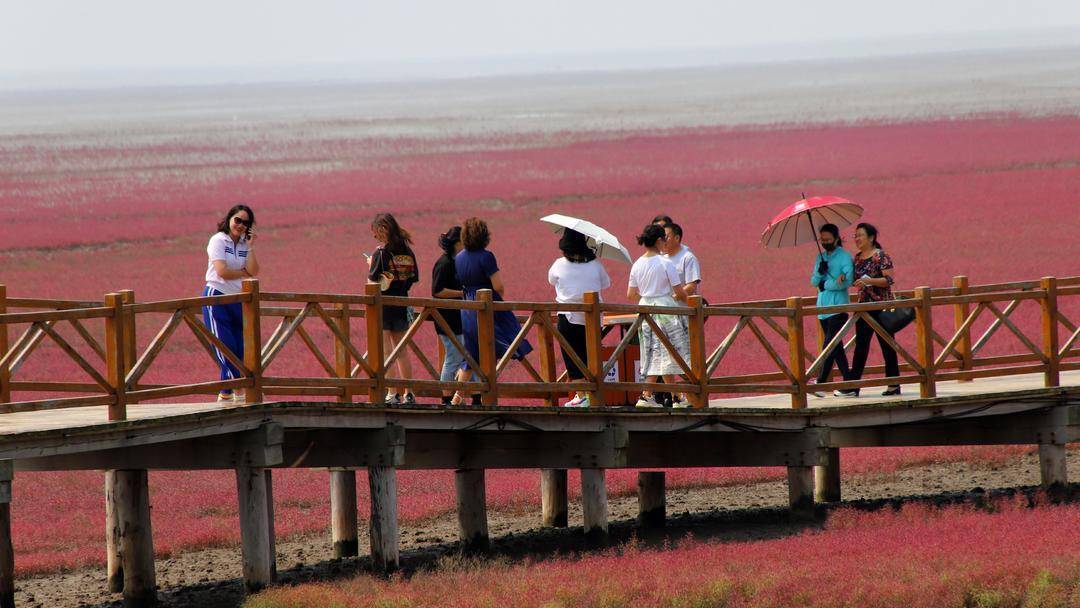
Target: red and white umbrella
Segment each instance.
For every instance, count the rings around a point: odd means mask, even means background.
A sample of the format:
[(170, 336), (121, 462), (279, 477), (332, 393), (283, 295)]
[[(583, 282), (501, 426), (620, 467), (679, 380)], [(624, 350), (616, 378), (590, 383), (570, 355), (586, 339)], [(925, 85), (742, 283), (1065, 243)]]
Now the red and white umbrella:
[(798, 201), (777, 214), (768, 224), (761, 237), (762, 244), (767, 247), (789, 247), (811, 242), (817, 242), (818, 233), (822, 225), (830, 223), (842, 228), (854, 223), (863, 213), (863, 206), (846, 199), (834, 196), (815, 196)]

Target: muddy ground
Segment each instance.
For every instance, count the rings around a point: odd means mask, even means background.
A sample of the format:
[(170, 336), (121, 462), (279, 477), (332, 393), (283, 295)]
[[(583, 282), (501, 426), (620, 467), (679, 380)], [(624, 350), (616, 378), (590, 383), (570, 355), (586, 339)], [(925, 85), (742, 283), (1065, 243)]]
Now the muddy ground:
[[(775, 538), (798, 533), (817, 523), (790, 521), (786, 513), (787, 491), (785, 482), (773, 482), (724, 488), (668, 489), (668, 527), (658, 531), (644, 531), (635, 526), (636, 497), (614, 497), (609, 503), (612, 544), (636, 537), (648, 543), (672, 542), (691, 534), (697, 539), (710, 539), (721, 542)], [(979, 500), (989, 494), (1017, 491), (1033, 491), (1039, 477), (1037, 457), (1027, 456), (1001, 465), (962, 462), (936, 465), (878, 476), (843, 479), (844, 503), (873, 508), (888, 506), (903, 500), (920, 500), (938, 503)], [(243, 602), (239, 546), (188, 552), (156, 562), (162, 604), (171, 607), (233, 608)], [(540, 559), (592, 548), (582, 533), (580, 504), (571, 504), (569, 529), (541, 529), (538, 513), (489, 512), (492, 555), (507, 559)], [(18, 580), (15, 604), (22, 607), (120, 606), (120, 595), (106, 592), (104, 567)], [(370, 567), (366, 557), (332, 560), (328, 534), (296, 538), (276, 544), (280, 583), (284, 584), (346, 577)], [(407, 572), (433, 565), (442, 557), (456, 551), (457, 522), (453, 513), (423, 523), (402, 525), (402, 568)], [(1080, 479), (1080, 458), (1070, 458), (1069, 478)], [(366, 530), (361, 530), (360, 547), (367, 546)], [(1074, 483), (1070, 489), (1074, 499), (1080, 492), (1080, 486)], [(829, 507), (819, 510), (823, 518)]]

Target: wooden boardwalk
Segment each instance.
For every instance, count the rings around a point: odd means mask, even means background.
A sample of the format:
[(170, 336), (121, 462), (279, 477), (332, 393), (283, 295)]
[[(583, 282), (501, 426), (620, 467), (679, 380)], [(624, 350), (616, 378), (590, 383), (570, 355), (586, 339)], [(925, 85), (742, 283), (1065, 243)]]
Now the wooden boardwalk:
[[(263, 293), (252, 279), (238, 295), (138, 303), (131, 291), (107, 295), (102, 302), (19, 299), (0, 294), (0, 607), (10, 606), (14, 585), (9, 503), (20, 471), (105, 470), (108, 583), (131, 606), (151, 605), (157, 600), (147, 470), (235, 470), (245, 584), (254, 590), (274, 582), (273, 469), (288, 467), (328, 469), (333, 548), (337, 556), (357, 555), (356, 470), (366, 469), (370, 495), (370, 555), (378, 569), (398, 566), (397, 469), (455, 469), (461, 543), (482, 550), (488, 537), (484, 487), (486, 469), (539, 469), (543, 517), (546, 525), (567, 526), (567, 469), (581, 469), (584, 531), (602, 538), (607, 528), (606, 469), (645, 468), (639, 478), (641, 523), (664, 521), (664, 468), (786, 466), (792, 516), (812, 517), (814, 502), (841, 500), (840, 449), (861, 446), (1037, 444), (1042, 482), (1047, 488), (1066, 483), (1066, 445), (1080, 440), (1080, 331), (1059, 306), (1080, 300), (1080, 277), (972, 287), (960, 276), (951, 288), (916, 288), (906, 300), (832, 307), (851, 316), (834, 342), (808, 350), (804, 332), (820, 311), (806, 298), (706, 306), (695, 296), (686, 307), (653, 307), (603, 303), (592, 293), (579, 305), (495, 301), (486, 293), (474, 302), (385, 297), (372, 285), (363, 295)], [(807, 379), (818, 374), (826, 352), (839, 345), (859, 320), (895, 346), (901, 357), (900, 378), (883, 378), (880, 366), (867, 368), (867, 378), (821, 384), (821, 390), (861, 388), (861, 398), (814, 397)], [(414, 342), (416, 335), (447, 308), (477, 310), (481, 339), (476, 382), (440, 382), (428, 356)], [(220, 350), (241, 372), (236, 380), (147, 385), (142, 380), (174, 333), (186, 325), (209, 356)], [(648, 323), (685, 371), (679, 384), (655, 384), (626, 377), (633, 338)], [(194, 316), (208, 303), (240, 303), (244, 310), (244, 357), (228, 351)], [(551, 316), (566, 308), (586, 313), (587, 354), (576, 362), (586, 378), (568, 382), (555, 351), (566, 344)], [(86, 378), (21, 379), (15, 373), (46, 339), (86, 373)], [(494, 311), (513, 310), (524, 320), (515, 343), (530, 336), (537, 356), (517, 363), (498, 355), (491, 330)], [(387, 390), (407, 387), (429, 399), (451, 389), (482, 395), (483, 407), (389, 406), (380, 402)], [(915, 307), (914, 349), (896, 342), (869, 313), (888, 307)], [(692, 409), (643, 409), (608, 405), (642, 390), (674, 390), (688, 394)], [(381, 334), (382, 306), (412, 306), (420, 311), (401, 343), (387, 353)], [(299, 376), (276, 373), (278, 356), (288, 341), (302, 341), (326, 376)], [(748, 335), (768, 369), (758, 373), (725, 376), (728, 357)], [(688, 316), (689, 360), (678, 354), (651, 317), (658, 314)], [(166, 324), (141, 348), (135, 336), (136, 318), (166, 314)], [(254, 403), (223, 406), (213, 401), (213, 392), (244, 387)], [(417, 359), (418, 377), (396, 378), (387, 372), (408, 351)], [(606, 315), (622, 317), (629, 326), (617, 342), (604, 345)], [(1015, 336), (1019, 351), (984, 351), (986, 343), (1001, 332)], [(572, 389), (590, 393), (594, 408), (557, 407)], [(1032, 328), (1011, 317), (1019, 306), (1029, 301), (1040, 309)], [(304, 327), (313, 321), (332, 337), (329, 355)], [(902, 383), (902, 397), (879, 397), (882, 385)], [(724, 328), (720, 341), (709, 345), (705, 322)], [(935, 306), (955, 321), (946, 329), (933, 313)], [(280, 319), (268, 336), (260, 330), (263, 319)], [(522, 366), (527, 378), (503, 373), (510, 364)], [(503, 406), (510, 398), (532, 400), (533, 406)], [(57, 332), (60, 323), (76, 334), (74, 339)], [(23, 328), (12, 341), (9, 326)]]

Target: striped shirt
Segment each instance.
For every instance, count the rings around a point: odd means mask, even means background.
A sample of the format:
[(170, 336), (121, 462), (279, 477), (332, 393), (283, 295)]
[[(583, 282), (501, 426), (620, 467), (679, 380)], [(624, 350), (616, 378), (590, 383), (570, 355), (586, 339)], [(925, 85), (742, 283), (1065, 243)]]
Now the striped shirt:
[(226, 280), (219, 276), (214, 266), (214, 260), (224, 260), (227, 269), (237, 270), (243, 269), (246, 265), (249, 250), (245, 239), (241, 239), (238, 243), (234, 243), (230, 236), (221, 232), (217, 232), (210, 239), (207, 247), (208, 261), (208, 266), (205, 278), (207, 286), (215, 289), (224, 294), (236, 294), (242, 291), (242, 278)]

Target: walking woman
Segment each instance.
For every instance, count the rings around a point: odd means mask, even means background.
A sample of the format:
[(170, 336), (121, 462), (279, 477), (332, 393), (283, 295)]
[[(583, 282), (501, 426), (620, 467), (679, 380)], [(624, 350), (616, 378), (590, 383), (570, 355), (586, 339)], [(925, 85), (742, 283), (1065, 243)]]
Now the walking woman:
[[(824, 251), (818, 253), (810, 281), (818, 290), (816, 306), (821, 307), (845, 305), (849, 303), (849, 289), (853, 281), (853, 258), (844, 248), (839, 229), (835, 224), (828, 223), (821, 226), (819, 233), (819, 242)], [(834, 364), (840, 373), (842, 379), (848, 379), (849, 373), (848, 361), (841, 340), (828, 355), (816, 379), (817, 383), (827, 383)], [(828, 345), (848, 320), (848, 313), (825, 313), (817, 315), (823, 336), (822, 341), (823, 346)], [(811, 391), (816, 397), (825, 397), (824, 393), (817, 391)]]
[[(893, 260), (884, 251), (877, 239), (878, 231), (872, 224), (861, 223), (856, 226), (854, 240), (858, 251), (854, 260), (854, 285), (858, 290), (858, 303), (894, 300), (891, 287), (894, 283)], [(850, 377), (853, 381), (861, 379), (868, 356), (871, 339), (875, 333), (868, 323), (860, 319), (856, 324), (856, 340)], [(879, 334), (878, 342), (881, 348), (887, 377), (899, 377), (899, 369), (896, 351)], [(882, 395), (887, 396), (899, 395), (901, 390), (899, 385), (889, 385)], [(859, 396), (859, 388), (845, 391), (836, 391), (836, 396), (849, 397)], [(870, 317), (879, 322), (881, 311), (870, 311)]]
[[(371, 234), (380, 245), (367, 260), (369, 266), (368, 279), (381, 284), (383, 293), (388, 296), (408, 297), (409, 288), (418, 281), (417, 261), (411, 248), (412, 240), (410, 233), (401, 228), (392, 214), (380, 212), (371, 223)], [(407, 306), (384, 306), (382, 325), (386, 342), (386, 353), (391, 352), (401, 340), (408, 329), (411, 320)], [(415, 404), (415, 397), (409, 388), (404, 388), (402, 396), (394, 387), (387, 391), (386, 402), (390, 404)], [(406, 350), (398, 356), (397, 367), (401, 379), (411, 379), (411, 363)]]
[[(462, 225), (461, 240), (464, 248), (455, 258), (455, 267), (466, 300), (476, 300), (478, 291), (482, 289), (492, 289), (494, 301), (505, 300), (505, 288), (496, 258), (487, 248), (490, 242), (490, 232), (485, 220), (474, 217), (466, 220)], [(520, 325), (512, 311), (504, 310), (494, 312), (494, 326), (496, 357), (501, 358), (514, 340), (520, 330)], [(461, 314), (462, 328), (466, 348), (473, 360), (479, 362), (478, 320), (476, 310), (463, 310)], [(513, 359), (522, 359), (533, 349), (527, 340), (522, 340), (512, 355)], [(466, 361), (458, 373), (458, 382), (466, 382), (472, 373)], [(452, 399), (452, 405), (462, 404), (463, 396), (456, 392)]]
[[(558, 244), (563, 255), (554, 261), (548, 272), (548, 282), (555, 287), (557, 303), (582, 303), (585, 292), (600, 292), (611, 285), (611, 281), (602, 264), (598, 261), (595, 253), (588, 245), (586, 237), (579, 232), (566, 228)], [(585, 323), (584, 312), (559, 312), (557, 330), (568, 342), (579, 359), (584, 363), (587, 359)], [(563, 346), (562, 355), (569, 379), (573, 381), (583, 379), (584, 374)], [(574, 398), (567, 403), (567, 407), (590, 407), (590, 401), (588, 393), (577, 391)]]
[[(439, 237), (438, 244), (444, 253), (433, 266), (431, 291), (434, 298), (462, 300), (464, 293), (455, 268), (455, 257), (463, 248), (461, 241), (461, 226), (454, 226)], [(444, 354), (440, 378), (442, 382), (455, 381), (458, 372), (465, 362), (465, 357), (454, 345), (444, 328), (436, 322), (435, 327), (436, 333), (444, 348)], [(460, 311), (456, 309), (438, 309), (459, 345), (464, 343)], [(444, 391), (442, 401), (445, 406), (451, 404), (453, 391)]]
[[(208, 263), (205, 279), (204, 296), (230, 295), (241, 293), (243, 279), (257, 277), (259, 270), (254, 244), (256, 240), (254, 212), (247, 205), (237, 204), (232, 207), (218, 224), (216, 233), (210, 237), (207, 247)], [(244, 357), (242, 303), (203, 306), (203, 320), (209, 331), (214, 335), (241, 361)], [(215, 346), (215, 353), (220, 369), (220, 380), (237, 379), (243, 377), (233, 364)], [(242, 390), (227, 390), (219, 391), (218, 402), (244, 402), (245, 396)]]
[[(665, 239), (664, 227), (650, 223), (636, 240), (646, 251), (631, 267), (627, 294), (628, 300), (638, 300), (639, 305), (656, 306), (677, 306), (676, 300), (686, 301), (686, 296), (676, 268), (663, 254)], [(639, 335), (641, 362), (641, 374), (646, 382), (655, 383), (663, 376), (665, 383), (675, 384), (684, 371), (654, 332), (650, 325), (643, 323)], [(653, 315), (653, 319), (685, 362), (689, 360), (688, 317), (683, 315)], [(636, 405), (640, 407), (663, 407), (656, 400), (651, 391), (643, 391)], [(689, 403), (681, 401), (673, 405), (677, 407), (688, 407)]]

